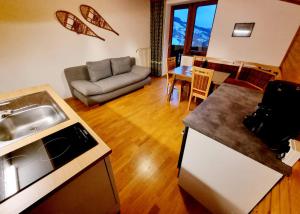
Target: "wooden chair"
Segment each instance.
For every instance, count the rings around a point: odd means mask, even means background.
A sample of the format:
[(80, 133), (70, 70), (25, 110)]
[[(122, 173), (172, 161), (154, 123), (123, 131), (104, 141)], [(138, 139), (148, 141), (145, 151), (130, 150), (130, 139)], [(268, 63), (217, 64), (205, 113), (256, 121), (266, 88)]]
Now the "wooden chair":
[(194, 61), (193, 63), (194, 57), (190, 56), (188, 56), (182, 55), (181, 58), (180, 66), (193, 66), (193, 65)]
[[(172, 70), (176, 68), (176, 57), (170, 57), (168, 58), (167, 59), (167, 71), (168, 71)], [(181, 93), (183, 84), (182, 81), (178, 80), (177, 79), (174, 85), (174, 89), (175, 87), (178, 91), (179, 101), (180, 102), (181, 97)], [(174, 79), (173, 75), (167, 72), (167, 84), (166, 86), (167, 90), (167, 94), (169, 93), (170, 89), (171, 86)]]
[(239, 69), (235, 79), (231, 78), (229, 78), (224, 82), (231, 84), (240, 86), (252, 89), (255, 89), (260, 91), (263, 92), (269, 81), (279, 78), (280, 78), (280, 71), (278, 67), (249, 62), (245, 62), (241, 61)]
[(280, 68), (276, 66), (263, 64), (251, 62), (248, 62), (244, 61), (243, 64), (244, 67), (251, 67), (255, 68), (255, 69), (260, 71), (263, 72), (273, 75), (275, 79), (281, 79), (281, 72)]
[(208, 95), (213, 76), (214, 70), (210, 69), (207, 69), (199, 67), (193, 66), (192, 71), (192, 78), (191, 89), (188, 106), (188, 110), (190, 109), (190, 105), (192, 98), (193, 97), (200, 98), (204, 100), (208, 97)]
[(205, 56), (194, 56), (193, 59), (193, 66), (201, 67), (203, 62), (206, 60), (207, 60)]

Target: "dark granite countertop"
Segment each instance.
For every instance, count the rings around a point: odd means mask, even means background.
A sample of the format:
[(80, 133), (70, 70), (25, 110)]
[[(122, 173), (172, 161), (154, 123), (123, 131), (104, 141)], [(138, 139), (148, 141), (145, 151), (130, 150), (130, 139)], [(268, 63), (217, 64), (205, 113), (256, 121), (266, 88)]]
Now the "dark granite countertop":
[(259, 162), (268, 167), (273, 169), (282, 174), (287, 175), (291, 174), (291, 167), (283, 163), (281, 160), (277, 159), (275, 154), (257, 137), (250, 132), (243, 124), (243, 120), (245, 116), (255, 111), (256, 106), (261, 100), (262, 94), (254, 90), (228, 84), (224, 83), (193, 111), (184, 120), (184, 124), (230, 148), (245, 155), (254, 160)]

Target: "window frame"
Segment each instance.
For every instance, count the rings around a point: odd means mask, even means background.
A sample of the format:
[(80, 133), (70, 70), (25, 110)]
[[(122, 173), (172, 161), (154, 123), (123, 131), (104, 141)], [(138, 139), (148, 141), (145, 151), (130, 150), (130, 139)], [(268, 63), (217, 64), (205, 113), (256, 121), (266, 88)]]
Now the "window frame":
[[(190, 11), (189, 4), (183, 4), (181, 5), (176, 5), (171, 7), (170, 20), (169, 31), (169, 35), (168, 52), (168, 56), (171, 57), (172, 42), (173, 30), (174, 14), (174, 10), (179, 9), (188, 9), (188, 18), (187, 23), (189, 19)], [(186, 43), (186, 33), (187, 35), (188, 24), (187, 26), (185, 36), (185, 42), (183, 43)]]
[[(196, 18), (196, 14), (198, 7), (202, 6), (213, 5), (211, 4), (216, 4), (216, 10), (213, 19), (212, 29), (213, 29), (215, 18), (216, 13), (218, 5), (218, 0), (206, 0), (208, 1), (199, 2), (188, 4), (176, 5), (171, 7), (170, 19), (169, 38), (168, 52), (168, 56), (172, 56), (171, 55), (172, 40), (173, 32), (174, 10), (179, 9), (188, 9), (188, 17), (186, 30), (185, 37), (183, 52), (184, 55), (193, 55), (206, 56), (207, 52), (207, 51), (204, 52), (191, 50), (192, 43)], [(210, 43), (210, 38), (209, 37), (208, 48)]]
[(172, 6), (171, 11), (171, 17), (170, 32), (169, 36), (170, 46), (172, 45), (173, 30), (174, 16), (174, 12), (175, 10), (184, 9), (188, 9), (187, 24), (185, 35), (185, 42), (186, 40), (186, 36), (188, 28), (188, 24), (190, 13), (190, 9), (188, 4), (183, 4), (185, 5), (180, 5)]

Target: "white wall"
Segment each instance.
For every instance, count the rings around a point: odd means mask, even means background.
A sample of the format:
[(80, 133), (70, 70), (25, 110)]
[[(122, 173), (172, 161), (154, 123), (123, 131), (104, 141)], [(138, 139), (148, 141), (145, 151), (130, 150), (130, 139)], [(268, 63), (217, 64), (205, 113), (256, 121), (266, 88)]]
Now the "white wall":
[[(136, 49), (150, 46), (150, 4), (148, 0), (87, 0), (83, 2), (79, 0), (53, 0), (49, 1), (37, 0), (26, 0), (26, 4), (21, 0), (0, 0), (0, 92), (9, 91), (21, 88), (47, 83), (51, 85), (62, 97), (69, 97), (70, 93), (63, 72), (63, 68), (84, 64), (88, 61), (98, 60), (110, 57), (129, 56), (136, 56)], [(55, 17), (55, 11), (60, 9), (70, 11), (82, 20), (100, 36), (107, 40), (104, 42), (95, 38), (76, 34), (62, 27)], [(82, 3), (90, 5), (98, 11), (121, 36), (118, 36), (111, 32), (101, 29), (86, 22), (79, 13), (79, 5)]]
[[(233, 60), (241, 60), (250, 61), (279, 66), (297, 30), (300, 23), (300, 6), (293, 4), (276, 0), (221, 0), (218, 4), (217, 11), (207, 55), (209, 56)], [(255, 22), (255, 26), (250, 38), (243, 38), (231, 37), (234, 25), (236, 22)]]

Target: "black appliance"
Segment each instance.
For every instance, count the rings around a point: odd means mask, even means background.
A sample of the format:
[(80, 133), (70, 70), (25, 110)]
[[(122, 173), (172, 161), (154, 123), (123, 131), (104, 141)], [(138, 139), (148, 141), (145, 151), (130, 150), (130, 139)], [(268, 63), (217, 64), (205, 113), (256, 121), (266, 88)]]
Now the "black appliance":
[(245, 126), (257, 136), (261, 138), (276, 154), (279, 159), (282, 159), (289, 150), (289, 140), (297, 137), (300, 133), (300, 85), (295, 83), (280, 80), (270, 81), (267, 86), (262, 99), (261, 103), (259, 103), (255, 112), (250, 115), (246, 116), (243, 122)]
[(0, 157), (0, 203), (31, 185), (47, 175), (61, 167), (82, 154), (97, 145), (97, 142), (79, 122), (70, 126), (30, 144)]

